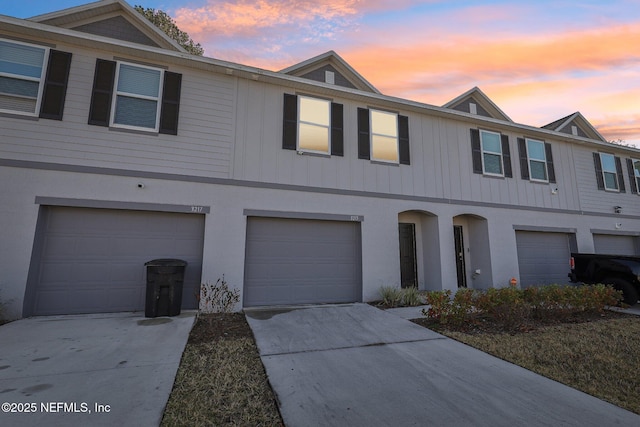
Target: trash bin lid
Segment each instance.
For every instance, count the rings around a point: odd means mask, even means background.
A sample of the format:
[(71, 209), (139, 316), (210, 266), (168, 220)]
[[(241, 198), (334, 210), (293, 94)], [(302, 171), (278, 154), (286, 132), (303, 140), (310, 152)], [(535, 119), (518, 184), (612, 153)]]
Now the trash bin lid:
[(157, 259), (146, 262), (144, 265), (146, 266), (159, 267), (169, 266), (178, 267), (186, 266), (188, 264), (186, 261), (178, 259)]

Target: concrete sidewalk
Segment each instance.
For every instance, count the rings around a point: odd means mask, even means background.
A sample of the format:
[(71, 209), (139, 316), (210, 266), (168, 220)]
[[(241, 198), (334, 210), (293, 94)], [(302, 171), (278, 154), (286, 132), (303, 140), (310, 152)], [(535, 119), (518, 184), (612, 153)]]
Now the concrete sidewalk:
[(398, 317), (365, 304), (351, 304), (272, 311), (247, 311), (247, 318), (255, 336), (269, 379), (280, 403), (281, 414), (287, 426), (406, 426), (417, 425), (440, 426), (578, 426), (640, 425), (640, 416), (491, 356)]
[[(0, 327), (0, 404), (9, 403), (9, 407), (3, 405), (0, 414), (0, 426), (159, 426), (188, 337), (195, 318), (195, 312), (187, 312), (178, 317), (145, 319), (142, 313), (123, 313), (92, 315), (37, 317), (19, 320)], [(18, 412), (6, 412), (7, 408)]]

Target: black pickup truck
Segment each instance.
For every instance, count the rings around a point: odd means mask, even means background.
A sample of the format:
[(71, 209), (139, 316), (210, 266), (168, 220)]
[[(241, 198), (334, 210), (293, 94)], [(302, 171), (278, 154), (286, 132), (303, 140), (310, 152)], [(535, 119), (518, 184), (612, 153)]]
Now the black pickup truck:
[(640, 292), (640, 257), (632, 256), (605, 255), (593, 254), (585, 254), (571, 253), (571, 271), (569, 275), (571, 282), (581, 282), (589, 284), (595, 284), (599, 283), (612, 285), (616, 289), (623, 291), (623, 300), (625, 304), (632, 305), (637, 304)]

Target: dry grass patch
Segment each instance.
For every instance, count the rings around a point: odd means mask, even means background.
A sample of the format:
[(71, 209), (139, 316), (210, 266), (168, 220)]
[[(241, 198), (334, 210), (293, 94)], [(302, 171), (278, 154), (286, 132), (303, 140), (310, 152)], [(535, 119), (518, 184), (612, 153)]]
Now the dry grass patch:
[(165, 410), (162, 426), (214, 426), (224, 425), (247, 426), (278, 426), (282, 425), (276, 402), (269, 384), (252, 335), (243, 315), (235, 313), (202, 316), (194, 327), (185, 350), (169, 401)]
[(640, 414), (640, 377), (637, 372), (640, 365), (640, 317), (609, 312), (605, 317), (596, 318), (580, 323), (566, 323), (541, 327), (530, 332), (520, 333), (492, 332), (488, 330), (460, 331), (439, 328), (438, 332), (498, 357), (597, 397), (636, 413)]

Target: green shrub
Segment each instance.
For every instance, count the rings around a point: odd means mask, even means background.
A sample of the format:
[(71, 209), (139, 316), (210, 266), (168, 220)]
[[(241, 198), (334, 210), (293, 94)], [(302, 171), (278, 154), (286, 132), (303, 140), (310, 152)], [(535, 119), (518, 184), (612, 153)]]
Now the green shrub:
[(602, 312), (606, 306), (614, 306), (622, 300), (622, 293), (609, 286), (597, 285), (574, 287), (570, 286), (548, 285), (550, 286), (531, 287), (523, 290), (512, 286), (504, 288), (492, 288), (485, 291), (475, 291), (468, 289), (460, 289), (452, 299), (450, 290), (429, 292), (426, 297), (427, 301), (431, 306), (428, 310), (423, 310), (424, 315), (441, 323), (457, 326), (486, 317), (500, 324), (504, 329), (511, 330), (519, 328), (532, 319), (543, 320), (565, 320), (571, 316), (586, 312)]
[(401, 289), (402, 299), (401, 305), (409, 307), (418, 306), (424, 304), (421, 292), (415, 287), (409, 287), (407, 288)]
[(389, 286), (382, 286), (379, 292), (382, 299), (382, 303), (387, 307), (396, 307), (400, 306), (403, 300), (403, 294), (401, 289), (397, 287)]

